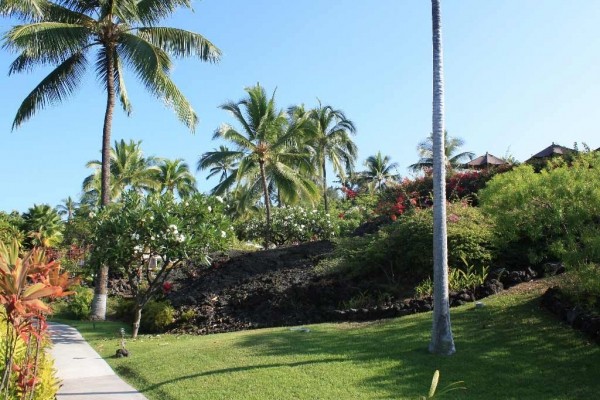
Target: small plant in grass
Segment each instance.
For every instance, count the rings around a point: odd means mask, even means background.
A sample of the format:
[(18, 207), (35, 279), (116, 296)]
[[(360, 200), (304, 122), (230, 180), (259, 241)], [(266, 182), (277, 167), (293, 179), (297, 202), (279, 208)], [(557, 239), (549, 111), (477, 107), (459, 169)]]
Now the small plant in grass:
[(438, 398), (443, 395), (451, 391), (456, 390), (466, 390), (466, 387), (463, 386), (464, 382), (460, 381), (454, 382), (448, 385), (439, 391), (437, 391), (437, 387), (439, 383), (440, 374), (438, 369), (434, 373), (431, 384), (430, 389), (427, 396), (420, 396), (418, 400), (425, 400), (429, 399)]
[[(472, 290), (484, 284), (487, 278), (489, 270), (489, 267), (485, 266), (479, 269), (472, 264), (469, 264), (463, 256), (464, 269), (456, 268), (450, 268), (448, 278), (450, 291), (458, 292), (465, 289)], [(433, 283), (430, 276), (415, 287), (415, 296), (420, 298), (433, 295)]]
[(133, 329), (133, 337), (137, 337), (142, 317), (142, 311), (152, 298), (170, 286), (168, 279), (171, 272), (191, 261), (198, 265), (210, 265), (209, 253), (224, 249), (231, 236), (228, 220), (222, 212), (222, 203), (215, 199), (198, 194), (184, 201), (177, 201), (171, 194), (161, 195), (152, 194), (144, 196), (132, 191), (124, 194), (120, 203), (105, 208), (97, 218), (93, 238), (93, 247), (91, 261), (95, 266), (108, 265), (114, 269), (121, 267), (120, 272), (126, 276), (132, 292), (135, 303)]

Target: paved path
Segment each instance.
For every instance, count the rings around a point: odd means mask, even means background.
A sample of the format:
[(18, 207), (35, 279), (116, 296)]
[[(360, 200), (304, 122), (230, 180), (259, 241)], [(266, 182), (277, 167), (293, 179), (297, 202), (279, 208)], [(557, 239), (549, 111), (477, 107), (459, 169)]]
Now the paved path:
[(54, 359), (58, 378), (63, 382), (57, 396), (57, 400), (148, 400), (144, 396), (116, 375), (106, 362), (83, 338), (75, 328), (62, 324), (50, 323), (50, 335), (54, 345), (50, 352)]

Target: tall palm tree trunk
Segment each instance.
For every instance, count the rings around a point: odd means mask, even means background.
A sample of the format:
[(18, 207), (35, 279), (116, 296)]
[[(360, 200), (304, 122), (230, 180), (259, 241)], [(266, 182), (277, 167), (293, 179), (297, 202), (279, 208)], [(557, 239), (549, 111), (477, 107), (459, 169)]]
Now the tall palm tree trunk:
[(322, 170), (323, 176), (322, 184), (323, 186), (323, 195), (324, 201), (325, 213), (329, 212), (328, 202), (327, 189), (327, 183), (326, 164), (324, 158), (321, 163)]
[(265, 244), (265, 248), (270, 244), (271, 224), (271, 218), (270, 199), (268, 191), (268, 187), (266, 177), (265, 169), (264, 165), (264, 161), (259, 161), (261, 177), (262, 181), (266, 213), (266, 221)]
[[(115, 104), (114, 69), (113, 49), (109, 47), (107, 50), (106, 69), (107, 67), (107, 102), (103, 130), (102, 153), (101, 180), (101, 207), (103, 208), (109, 204), (110, 200), (110, 144), (113, 113)], [(102, 265), (99, 269), (96, 279), (91, 314), (92, 318), (96, 320), (105, 320), (106, 316), (107, 289), (109, 269), (108, 265)]]
[(434, 303), (432, 337), (429, 346), (430, 352), (438, 354), (450, 355), (456, 352), (452, 334), (449, 309), (448, 268), (446, 213), (444, 135), (444, 91), (443, 68), (443, 55), (441, 23), (441, 0), (432, 0), (433, 61), (433, 111), (432, 115), (433, 133), (433, 169), (434, 203), (433, 251), (434, 265)]

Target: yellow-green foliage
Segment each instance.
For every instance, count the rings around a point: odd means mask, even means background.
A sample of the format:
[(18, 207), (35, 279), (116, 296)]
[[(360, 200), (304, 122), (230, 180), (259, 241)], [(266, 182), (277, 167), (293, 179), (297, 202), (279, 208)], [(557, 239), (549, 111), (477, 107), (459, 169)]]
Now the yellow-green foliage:
[[(37, 376), (38, 380), (32, 400), (54, 400), (59, 387), (59, 381), (55, 375), (55, 371), (51, 357), (43, 350), (49, 346), (49, 341), (44, 341), (41, 346), (39, 362), (37, 372)], [(0, 376), (3, 376), (5, 370), (4, 359), (5, 361), (6, 343), (7, 340), (6, 335), (6, 322), (3, 318), (0, 322)], [(15, 357), (14, 361), (18, 366), (26, 355), (26, 345), (21, 338), (17, 338), (17, 342), (15, 350)], [(18, 391), (15, 373), (11, 373), (10, 380), (10, 387), (9, 398), (14, 399), (20, 398), (20, 394)]]
[(494, 219), (499, 245), (513, 253), (526, 252), (531, 263), (538, 263), (548, 258), (560, 258), (574, 264), (590, 261), (600, 261), (600, 226), (598, 217), (600, 213), (600, 153), (594, 152), (576, 156), (571, 165), (564, 164), (543, 170), (537, 174), (530, 165), (523, 165), (509, 172), (495, 176), (480, 194), (480, 202), (485, 212)]

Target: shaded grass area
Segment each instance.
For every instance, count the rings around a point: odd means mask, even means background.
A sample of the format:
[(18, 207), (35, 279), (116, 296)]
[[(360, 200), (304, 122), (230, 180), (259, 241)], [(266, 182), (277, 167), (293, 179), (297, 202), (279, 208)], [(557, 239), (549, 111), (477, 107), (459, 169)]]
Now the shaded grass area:
[[(280, 328), (205, 336), (148, 336), (127, 343), (132, 355), (129, 359), (108, 359), (111, 366), (150, 399), (180, 400), (184, 399), (415, 399), (427, 393), (433, 372), (438, 368), (441, 372), (441, 388), (451, 382), (463, 380), (468, 390), (448, 393), (444, 398), (479, 399), (560, 399), (595, 398), (600, 391), (600, 349), (538, 307), (539, 291), (509, 293), (486, 299), (484, 308), (475, 310), (471, 304), (452, 310), (457, 353), (450, 357), (433, 356), (427, 352), (431, 323), (431, 313), (368, 323), (323, 324), (308, 326), (311, 332), (293, 331), (288, 328)], [(84, 336), (105, 357), (112, 356), (118, 347), (117, 332), (121, 325), (97, 323), (96, 330), (91, 329), (91, 323), (74, 323)]]

